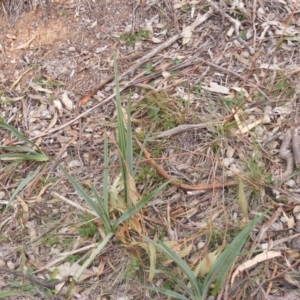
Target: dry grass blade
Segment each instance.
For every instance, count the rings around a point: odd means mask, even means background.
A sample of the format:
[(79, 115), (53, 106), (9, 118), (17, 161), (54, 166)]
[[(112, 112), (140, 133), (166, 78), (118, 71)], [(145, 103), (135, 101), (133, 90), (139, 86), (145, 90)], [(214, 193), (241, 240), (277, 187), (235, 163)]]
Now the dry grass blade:
[(245, 195), (243, 182), (241, 181), (243, 180), (239, 179), (239, 198), (238, 198), (241, 208), (241, 210), (246, 220), (250, 219), (249, 218), (248, 213), (248, 202)]

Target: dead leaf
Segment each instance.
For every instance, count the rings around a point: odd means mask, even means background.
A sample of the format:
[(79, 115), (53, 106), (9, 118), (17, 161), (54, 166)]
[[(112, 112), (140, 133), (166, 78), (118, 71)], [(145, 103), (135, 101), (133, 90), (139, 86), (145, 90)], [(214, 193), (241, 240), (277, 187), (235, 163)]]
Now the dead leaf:
[(149, 271), (149, 275), (148, 279), (151, 284), (152, 282), (155, 274), (156, 264), (156, 250), (153, 244), (148, 244), (149, 253), (150, 265)]
[(186, 257), (188, 255), (190, 255), (190, 253), (193, 247), (193, 244), (190, 244), (190, 245), (181, 250), (178, 254), (181, 258)]
[[(55, 278), (60, 279), (65, 278), (70, 276), (74, 276), (81, 267), (78, 263), (74, 262), (72, 264), (69, 262), (67, 262), (63, 264), (58, 266), (48, 268), (48, 270), (53, 271), (55, 270), (56, 272), (58, 271), (57, 277)], [(84, 280), (93, 276), (97, 276), (97, 273), (94, 272), (86, 268), (78, 279), (77, 282), (83, 282)]]
[(284, 211), (282, 211), (284, 218), (286, 221), (288, 225), (288, 228), (294, 228), (295, 226), (296, 225), (293, 217), (288, 217)]
[(261, 253), (254, 257), (254, 258), (247, 261), (239, 266), (234, 272), (231, 279), (231, 285), (233, 284), (236, 277), (240, 273), (245, 270), (255, 266), (256, 265), (261, 262), (272, 259), (273, 258), (280, 257), (282, 256), (280, 252), (272, 251), (268, 251)]
[(128, 227), (127, 223), (123, 223), (121, 227), (120, 225), (119, 227), (115, 234), (120, 240), (123, 244), (128, 244), (128, 242), (126, 240), (126, 236), (130, 237), (129, 227)]
[(140, 195), (136, 188), (136, 184), (133, 178), (130, 174), (127, 174), (128, 192), (129, 199), (132, 201), (133, 205), (136, 205), (137, 203), (140, 199)]
[(6, 33), (6, 37), (9, 39), (16, 39), (17, 37), (13, 35), (8, 33), (7, 35)]
[(51, 94), (54, 92), (48, 89), (46, 89), (35, 83), (32, 82), (29, 84), (31, 88), (32, 87), (35, 91), (40, 92), (44, 92), (50, 94)]
[(250, 131), (252, 129), (258, 125), (263, 123), (263, 119), (260, 119), (256, 121), (243, 127), (236, 132), (237, 133), (246, 133)]
[(61, 98), (62, 102), (64, 105), (68, 110), (72, 110), (73, 108), (73, 103), (71, 99), (70, 100), (66, 91), (65, 91), (62, 96)]
[(133, 230), (135, 230), (137, 233), (142, 234), (142, 228), (140, 223), (140, 219), (136, 217), (131, 217), (129, 220), (129, 222)]
[(214, 264), (217, 259), (219, 255), (219, 251), (217, 250), (215, 251), (207, 254), (199, 263), (195, 269), (194, 273), (197, 277), (201, 278), (207, 274), (210, 270), (211, 266)]
[(162, 43), (162, 40), (158, 38), (154, 37), (152, 37), (151, 40), (153, 43)]
[(27, 212), (29, 211), (28, 205), (26, 203), (20, 196), (16, 196), (16, 198), (21, 205), (24, 211)]
[(91, 24), (90, 28), (93, 28), (97, 26), (97, 20), (96, 20)]
[(227, 87), (223, 86), (220, 85), (214, 82), (211, 82), (210, 85), (210, 87), (206, 86), (202, 86), (202, 88), (209, 91), (223, 94), (228, 94), (226, 95), (230, 94), (230, 90)]
[(35, 38), (35, 36), (33, 36), (33, 37), (23, 44), (13, 49), (11, 49), (12, 51), (17, 50), (23, 49), (27, 49), (30, 44)]
[(54, 106), (55, 106), (58, 111), (59, 115), (61, 115), (63, 111), (63, 109), (61, 101), (56, 99), (56, 100), (53, 101)]

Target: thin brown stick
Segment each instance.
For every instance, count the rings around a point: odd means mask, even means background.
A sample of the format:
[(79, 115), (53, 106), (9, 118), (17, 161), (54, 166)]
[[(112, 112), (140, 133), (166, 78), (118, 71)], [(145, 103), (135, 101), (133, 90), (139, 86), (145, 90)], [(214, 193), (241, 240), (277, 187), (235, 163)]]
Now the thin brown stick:
[(22, 272), (14, 270), (11, 270), (7, 268), (0, 267), (0, 272), (3, 272), (15, 275), (16, 276), (22, 277), (27, 280), (31, 282), (33, 284), (51, 289), (55, 288), (56, 285), (63, 282), (67, 282), (66, 281), (65, 279), (61, 280), (56, 280), (52, 282), (47, 282), (41, 281), (30, 275), (22, 273)]
[(300, 169), (300, 134), (299, 136), (300, 127), (295, 127), (293, 131), (292, 141), (292, 145), (294, 160), (295, 164), (298, 169)]

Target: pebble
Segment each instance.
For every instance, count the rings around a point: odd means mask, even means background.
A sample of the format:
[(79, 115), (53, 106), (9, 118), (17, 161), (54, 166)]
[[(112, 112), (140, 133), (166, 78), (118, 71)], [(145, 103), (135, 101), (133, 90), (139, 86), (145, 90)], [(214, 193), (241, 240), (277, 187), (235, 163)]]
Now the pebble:
[(250, 56), (249, 52), (245, 50), (241, 52), (241, 56), (243, 56), (245, 58), (249, 58)]
[(71, 52), (75, 52), (76, 51), (75, 47), (69, 47), (68, 51)]
[(0, 200), (3, 200), (5, 197), (5, 192), (4, 191), (0, 191)]

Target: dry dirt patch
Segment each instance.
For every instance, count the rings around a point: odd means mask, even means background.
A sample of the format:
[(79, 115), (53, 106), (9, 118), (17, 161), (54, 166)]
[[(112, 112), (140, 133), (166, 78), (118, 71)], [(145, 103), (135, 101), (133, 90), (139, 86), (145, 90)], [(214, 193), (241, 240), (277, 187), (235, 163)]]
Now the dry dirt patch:
[(10, 19), (2, 18), (0, 22), (1, 33), (0, 38), (2, 47), (1, 58), (1, 74), (2, 88), (7, 84), (11, 84), (25, 71), (31, 66), (35, 66), (34, 70), (30, 71), (20, 82), (22, 91), (26, 88), (29, 78), (44, 74), (63, 81), (68, 85), (68, 89), (73, 90), (77, 93), (83, 94), (90, 88), (92, 83), (99, 81), (107, 76), (109, 69), (106, 65), (111, 61), (111, 49), (117, 38), (131, 21), (132, 6), (126, 1), (112, 1), (109, 5), (105, 2), (97, 3), (90, 1), (83, 3), (57, 1), (42, 8), (38, 6), (35, 11), (23, 13), (22, 17), (18, 19), (12, 28)]

